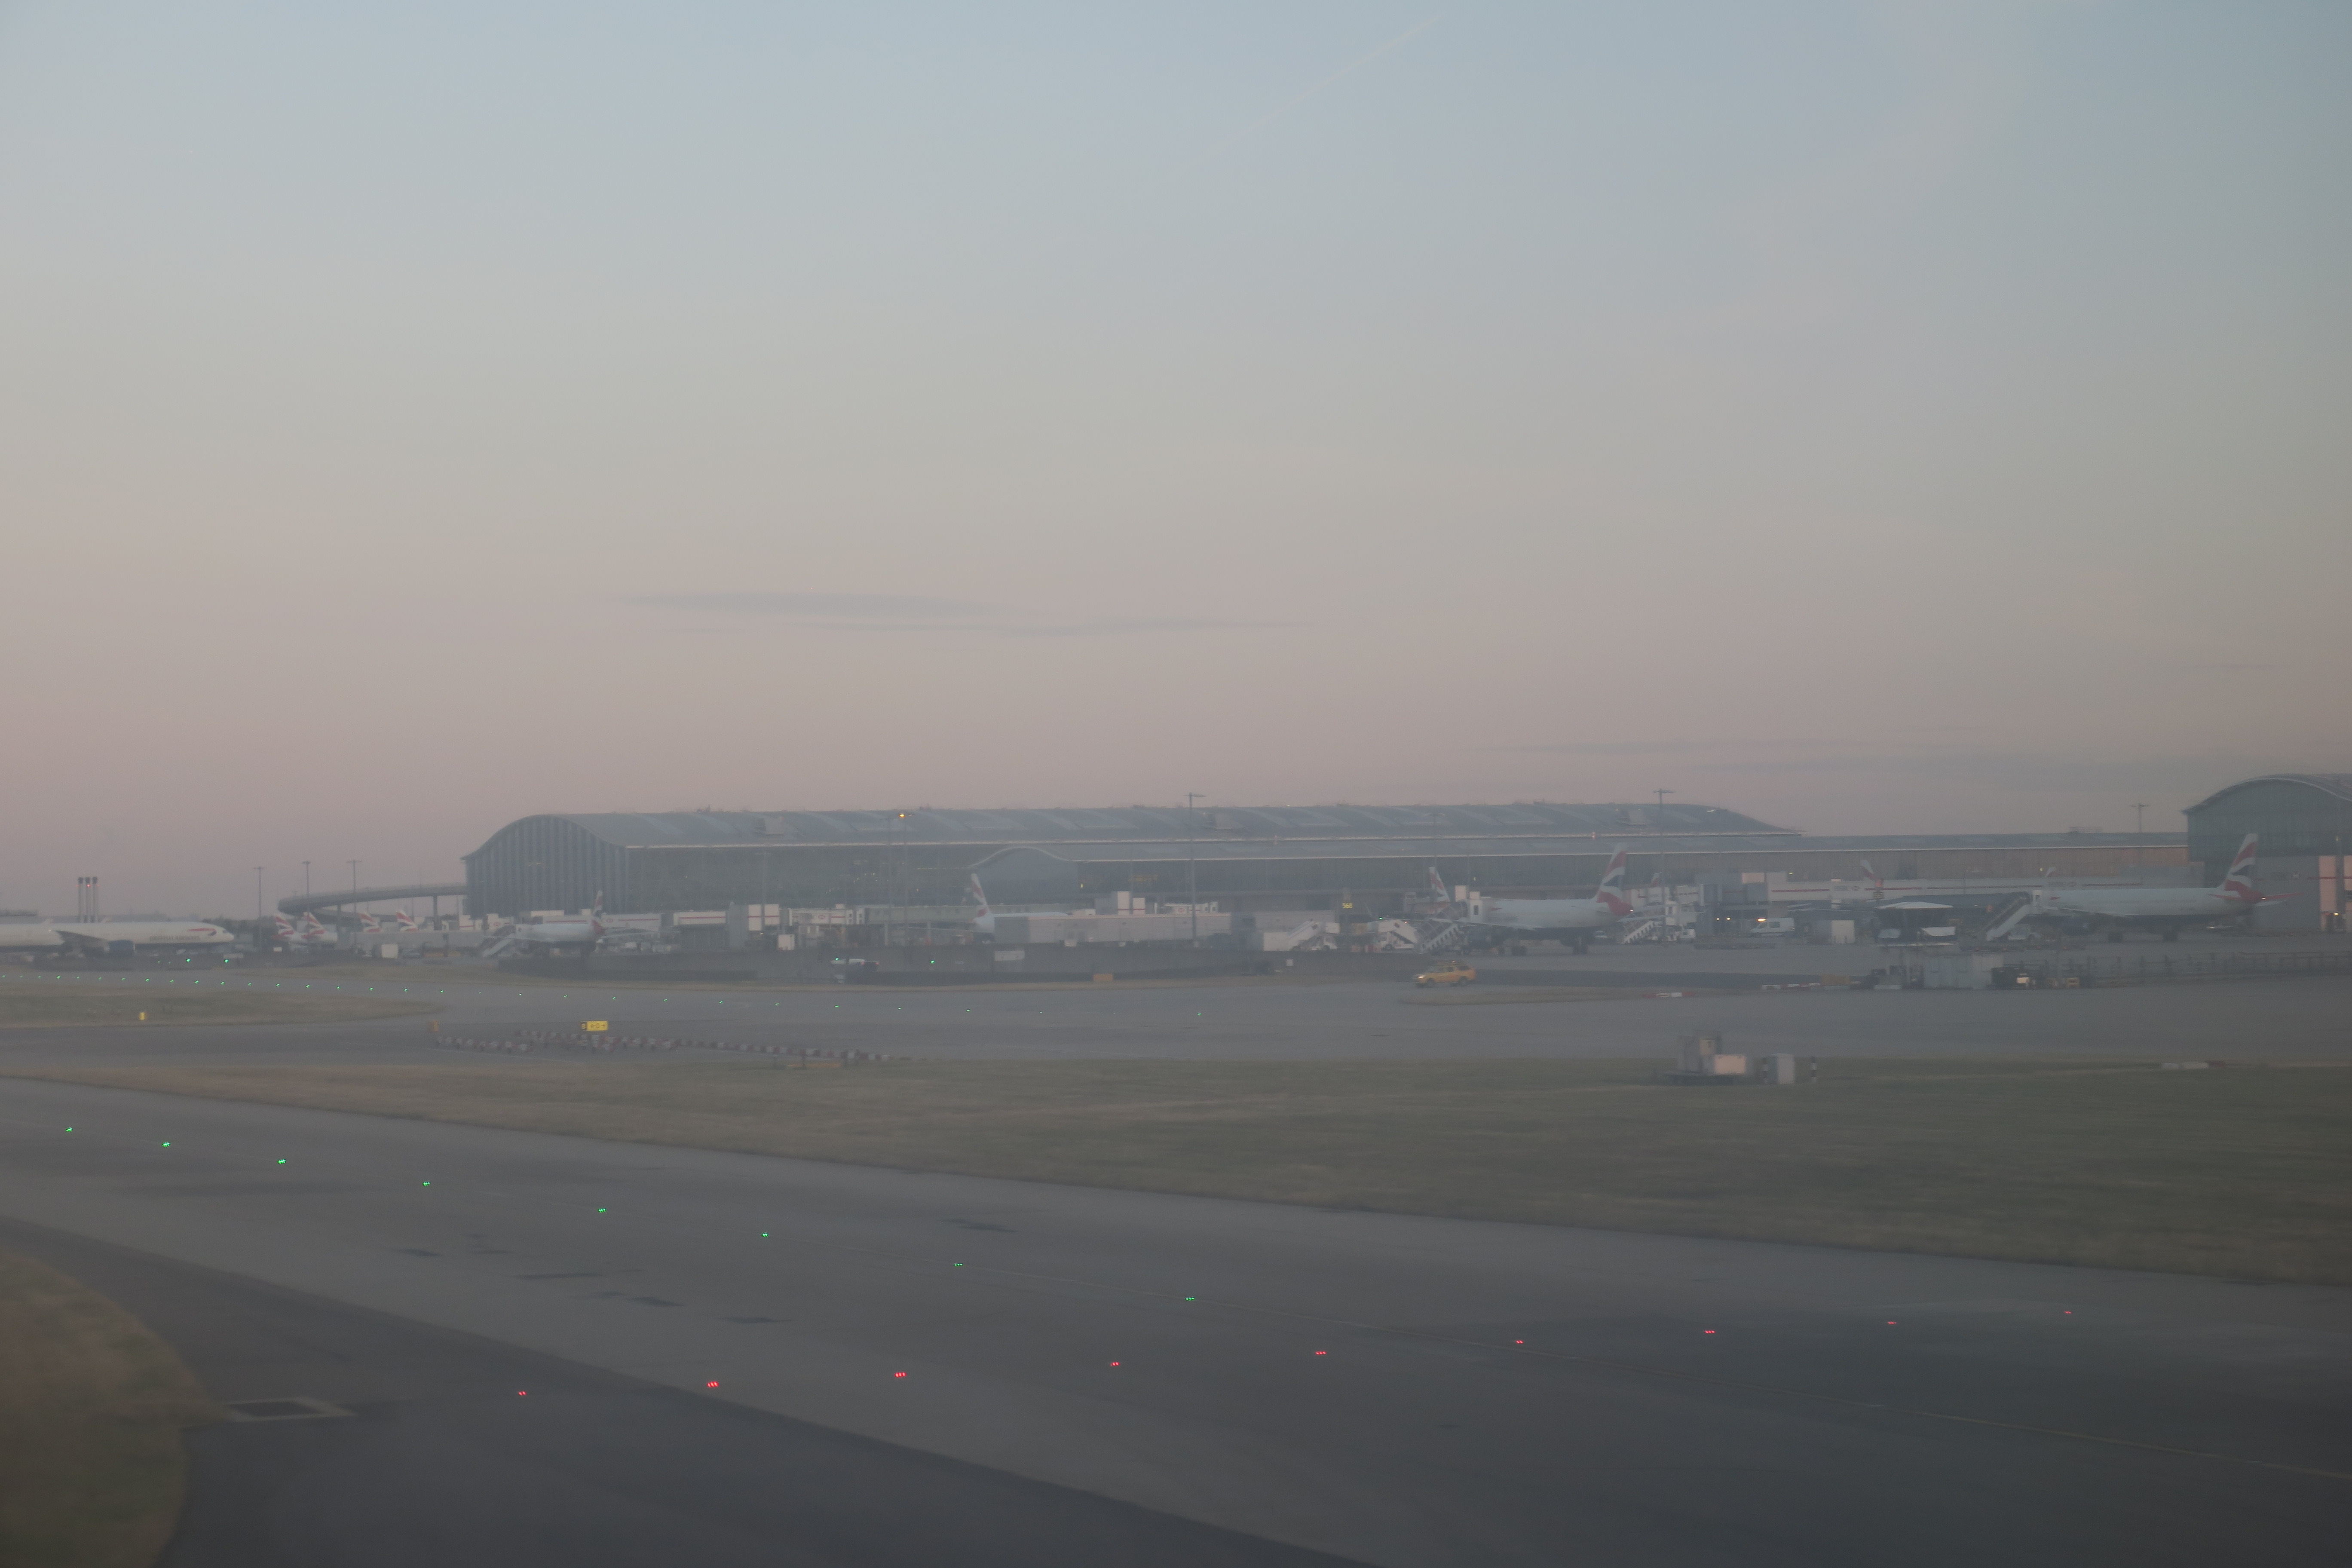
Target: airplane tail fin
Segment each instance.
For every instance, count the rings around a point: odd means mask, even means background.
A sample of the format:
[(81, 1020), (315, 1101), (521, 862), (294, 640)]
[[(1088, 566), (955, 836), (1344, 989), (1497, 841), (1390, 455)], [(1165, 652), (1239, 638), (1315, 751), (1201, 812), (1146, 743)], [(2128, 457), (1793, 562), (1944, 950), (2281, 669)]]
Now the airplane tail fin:
[(1452, 889), (1444, 880), (1437, 868), (1433, 865), (1427, 868), (1427, 879), (1429, 890), (1432, 896), (1443, 905), (1451, 906), (1454, 901)]
[(600, 889), (593, 903), (590, 912), (589, 923), (593, 937), (600, 939), (605, 935), (606, 930), (603, 918), (604, 894)]
[(983, 920), (990, 919), (992, 912), (988, 899), (979, 876), (975, 871), (970, 878), (970, 888), (971, 895), (978, 906), (978, 918)]
[(2250, 905), (2263, 901), (2254, 885), (2258, 855), (2258, 834), (2249, 834), (2241, 845), (2221, 886), (2221, 895)]
[(1613, 914), (1622, 917), (1633, 912), (1633, 906), (1625, 896), (1627, 850), (1620, 847), (1610, 861), (1596, 894), (1596, 900)]

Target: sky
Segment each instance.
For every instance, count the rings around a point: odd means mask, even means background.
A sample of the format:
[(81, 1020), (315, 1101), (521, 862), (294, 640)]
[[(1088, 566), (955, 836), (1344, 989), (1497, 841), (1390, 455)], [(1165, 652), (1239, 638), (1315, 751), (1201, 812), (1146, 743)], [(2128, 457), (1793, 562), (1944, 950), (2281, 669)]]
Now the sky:
[(14, 0), (0, 5), (0, 627), (11, 784), (0, 829), (0, 905), (70, 912), (76, 875), (99, 875), (109, 910), (240, 913), (299, 886), (444, 879), (500, 825), (538, 811), (1108, 805), (1645, 800), (1658, 788), (1815, 833), (2122, 830), (2179, 831), (2180, 807), (2258, 772), (2352, 768), (2342, 701), (2352, 494), (2352, 8), (2332, 4), (1339, 3), (841, 4)]

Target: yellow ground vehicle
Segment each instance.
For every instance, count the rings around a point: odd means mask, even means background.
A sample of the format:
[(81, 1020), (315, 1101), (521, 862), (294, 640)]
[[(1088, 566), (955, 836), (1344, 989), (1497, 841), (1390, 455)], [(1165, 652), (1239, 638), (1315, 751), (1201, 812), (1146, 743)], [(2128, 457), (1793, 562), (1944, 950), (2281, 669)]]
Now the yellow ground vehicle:
[(1414, 984), (1417, 987), (1465, 984), (1475, 980), (1476, 974), (1475, 968), (1461, 960), (1442, 960), (1430, 968), (1415, 975)]

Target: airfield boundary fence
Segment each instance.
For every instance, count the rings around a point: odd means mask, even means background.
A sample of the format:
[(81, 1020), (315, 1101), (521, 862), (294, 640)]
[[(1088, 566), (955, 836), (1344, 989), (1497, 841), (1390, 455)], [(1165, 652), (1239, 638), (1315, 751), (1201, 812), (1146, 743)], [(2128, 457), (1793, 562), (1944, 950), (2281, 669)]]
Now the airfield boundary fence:
[(2071, 978), (2080, 984), (2126, 984), (2305, 974), (2352, 974), (2352, 952), (2230, 952), (2168, 954), (2157, 957), (2087, 954), (2054, 955), (2038, 962), (2020, 962), (2004, 966), (2009, 974), (2030, 977), (2036, 985)]
[(507, 1036), (482, 1037), (428, 1033), (428, 1046), (457, 1051), (516, 1054), (566, 1052), (611, 1055), (625, 1052), (667, 1053), (680, 1050), (702, 1050), (787, 1059), (800, 1062), (845, 1065), (915, 1059), (872, 1052), (735, 1041), (625, 1036), (604, 1032), (522, 1029)]

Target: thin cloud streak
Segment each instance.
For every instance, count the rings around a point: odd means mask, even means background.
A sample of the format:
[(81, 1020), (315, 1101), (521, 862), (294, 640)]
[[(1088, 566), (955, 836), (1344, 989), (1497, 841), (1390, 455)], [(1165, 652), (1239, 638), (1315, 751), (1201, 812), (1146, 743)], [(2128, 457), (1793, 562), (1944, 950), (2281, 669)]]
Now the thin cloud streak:
[(985, 616), (998, 613), (993, 607), (974, 602), (917, 595), (812, 592), (747, 592), (723, 591), (627, 595), (620, 602), (636, 606), (767, 617), (863, 616), (908, 618), (928, 616), (962, 618)]
[(1688, 739), (1651, 742), (1570, 742), (1516, 746), (1491, 746), (1479, 749), (1490, 752), (1530, 754), (1603, 756), (1643, 756), (1822, 747), (1829, 742), (1796, 738), (1757, 740), (1725, 738), (1713, 740)]
[(1047, 625), (998, 628), (981, 628), (1006, 637), (1072, 637), (1123, 636), (1204, 631), (1276, 630), (1303, 629), (1305, 622), (1249, 621), (1212, 618), (1149, 618), (1129, 620), (1103, 620), (1056, 626)]
[[(630, 595), (618, 602), (638, 608), (677, 610), (746, 623), (780, 622), (798, 631), (900, 634), (964, 634), (1000, 638), (1078, 638), (1199, 632), (1299, 629), (1306, 623), (1212, 617), (1121, 617), (1067, 622), (1018, 618), (1005, 607), (951, 599), (873, 594), (709, 592)], [(700, 625), (648, 628), (665, 633), (710, 635), (730, 629), (725, 626)]]

